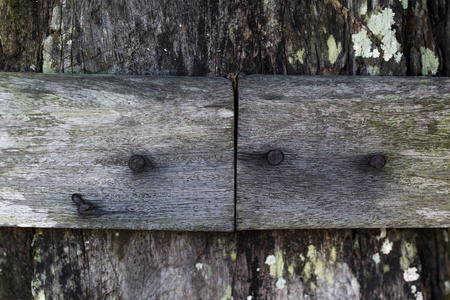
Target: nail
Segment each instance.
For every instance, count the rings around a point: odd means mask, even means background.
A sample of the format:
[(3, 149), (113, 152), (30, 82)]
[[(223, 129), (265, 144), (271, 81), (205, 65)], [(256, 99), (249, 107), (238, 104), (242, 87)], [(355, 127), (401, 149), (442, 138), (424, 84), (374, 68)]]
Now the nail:
[(283, 153), (281, 151), (277, 150), (273, 150), (269, 152), (267, 156), (267, 161), (268, 159), (269, 164), (274, 165), (278, 165), (283, 161), (284, 157)]
[(386, 163), (386, 158), (381, 155), (376, 155), (371, 158), (370, 163), (371, 166), (376, 169), (380, 169), (384, 167)]
[(79, 194), (73, 194), (72, 197), (72, 201), (78, 205), (78, 213), (81, 215), (85, 212), (92, 208), (93, 206), (92, 204), (88, 204), (83, 200)]
[(130, 168), (131, 169), (136, 172), (142, 172), (145, 166), (145, 159), (141, 156), (137, 155), (133, 155), (129, 160), (128, 164)]

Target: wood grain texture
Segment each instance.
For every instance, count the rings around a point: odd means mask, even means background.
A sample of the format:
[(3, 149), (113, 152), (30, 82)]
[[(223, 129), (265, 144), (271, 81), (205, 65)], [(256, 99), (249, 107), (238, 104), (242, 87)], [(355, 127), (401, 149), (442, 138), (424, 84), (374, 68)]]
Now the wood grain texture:
[(272, 1), (263, 0), (247, 1), (190, 0), (180, 2), (155, 0), (115, 1), (71, 1), (55, 0), (51, 7), (51, 17), (44, 35), (42, 52), (44, 72), (109, 73), (195, 75), (219, 76), (239, 70), (248, 74), (296, 74), (425, 75), (431, 74), (450, 75), (450, 58), (448, 52), (450, 36), (450, 12), (448, 0), (417, 1), (394, 1), (384, 0), (368, 2), (360, 0), (338, 1), (300, 1), (294, 0)]
[[(363, 24), (386, 8), (393, 8), (397, 41), (402, 45), (403, 56), (398, 64), (394, 59), (387, 62), (381, 57), (363, 58), (352, 53), (352, 36), (358, 28), (350, 29), (353, 19), (329, 1), (190, 1), (153, 1), (158, 7), (145, 0), (109, 1), (47, 1), (13, 0), (0, 0), (0, 44), (4, 55), (0, 57), (0, 69), (27, 71), (32, 64), (41, 69), (46, 63), (46, 72), (61, 72), (61, 65), (65, 63), (64, 72), (148, 74), (192, 74), (204, 76), (219, 75), (240, 70), (245, 73), (309, 74), (332, 73), (348, 74), (421, 75), (423, 63), (428, 64), (434, 55), (439, 61), (438, 74), (449, 76), (450, 9), (448, 0), (371, 1), (361, 0), (339, 2)], [(93, 299), (131, 299), (149, 295), (149, 299), (163, 299), (170, 295), (193, 296), (197, 299), (227, 299), (228, 286), (234, 299), (247, 299), (248, 295), (254, 295), (253, 299), (321, 299), (329, 293), (351, 290), (356, 271), (361, 299), (418, 299), (444, 299), (449, 282), (448, 237), (446, 229), (387, 229), (385, 238), (381, 230), (291, 230), (241, 232), (230, 234), (208, 233), (120, 231), (117, 237), (114, 230), (65, 230), (49, 228), (37, 229), (33, 240), (33, 228), (8, 228), (0, 227), (0, 255), (4, 253), (0, 266), (0, 299), (31, 299), (32, 295), (58, 299)], [(262, 262), (270, 255), (275, 255), (278, 249), (283, 255), (285, 290), (276, 288), (277, 279), (270, 277), (270, 267)], [(420, 276), (416, 281), (404, 281), (404, 269), (410, 262)], [(328, 41), (332, 35), (335, 39), (336, 60), (333, 64), (330, 59)], [(44, 18), (38, 31), (30, 13), (40, 16), (51, 16), (50, 21)], [(332, 257), (333, 247), (337, 247), (335, 267), (325, 258)], [(238, 272), (228, 262), (235, 250)], [(301, 270), (313, 263), (309, 281)], [(391, 241), (394, 247), (388, 255), (380, 251), (384, 245), (389, 246)], [(57, 6), (62, 7), (63, 21), (61, 29), (56, 25), (60, 19)], [(308, 256), (308, 245), (314, 245), (318, 255)], [(177, 29), (180, 20), (185, 20), (186, 31)], [(204, 264), (200, 276), (195, 266), (199, 261)], [(429, 48), (433, 54), (422, 55), (421, 47)], [(382, 38), (372, 37), (372, 49)], [(153, 49), (156, 57), (150, 57), (146, 48)], [(294, 276), (290, 275), (289, 263), (293, 262)], [(304, 297), (297, 297), (300, 290), (306, 291)], [(256, 273), (255, 265), (266, 273)], [(146, 26), (139, 26), (141, 20), (145, 21)], [(361, 14), (366, 3), (366, 15)], [(17, 19), (12, 21), (10, 10)], [(178, 44), (186, 45), (175, 51)], [(306, 258), (302, 264), (300, 253)], [(228, 12), (221, 6), (230, 7)], [(234, 274), (231, 281), (229, 272)]]
[[(383, 78), (250, 76), (240, 82), (237, 181), (237, 229), (328, 228), (351, 227), (448, 227), (450, 223), (450, 80), (443, 78)], [(284, 161), (275, 167), (267, 162), (267, 153), (275, 148), (284, 152)], [(387, 161), (386, 166), (379, 170), (372, 168), (369, 163), (372, 156), (377, 154), (385, 156)]]
[[(0, 78), (0, 122), (1, 132), (0, 171), (1, 226), (67, 227), (72, 228), (113, 228), (187, 230), (233, 230), (234, 210), (234, 128), (232, 91), (227, 79), (169, 78), (93, 76), (2, 74)], [(80, 217), (77, 213), (77, 207), (71, 200), (72, 193), (79, 193), (94, 208)], [(147, 159), (147, 168), (138, 174), (128, 168), (128, 159), (135, 154), (141, 155)]]
[[(231, 233), (180, 232), (105, 230), (38, 229), (34, 237), (32, 294), (37, 299), (236, 299), (398, 299), (443, 299), (445, 293), (443, 289), (447, 260), (444, 256), (438, 261), (429, 259), (444, 253), (440, 246), (447, 237), (447, 230), (441, 229), (425, 230), (386, 229), (378, 230), (316, 230), (250, 231)], [(426, 248), (422, 247), (426, 239)]]

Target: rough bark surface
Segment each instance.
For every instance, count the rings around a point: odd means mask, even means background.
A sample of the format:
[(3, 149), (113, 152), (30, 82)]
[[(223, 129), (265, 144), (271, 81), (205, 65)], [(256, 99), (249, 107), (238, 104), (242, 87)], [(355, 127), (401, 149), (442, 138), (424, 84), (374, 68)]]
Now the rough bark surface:
[[(179, 232), (70, 230), (66, 229), (44, 230), (38, 229), (35, 236), (32, 289), (34, 297), (41, 299), (222, 299), (313, 299), (421, 299), (442, 299), (444, 295), (445, 266), (429, 258), (441, 256), (441, 262), (445, 261), (441, 247), (447, 237), (447, 230), (424, 230), (420, 231), (396, 229), (380, 230), (334, 230), (250, 231), (235, 233), (195, 233)], [(417, 245), (426, 246), (420, 250)]]
[[(261, 74), (333, 74), (414, 75), (423, 74), (450, 75), (450, 8), (447, 0), (410, 1), (293, 1), (170, 1), (57, 1), (1, 0), (0, 5), (0, 70), (25, 71), (145, 74), (166, 74), (219, 76), (238, 71)], [(402, 230), (326, 230), (264, 231), (223, 234), (215, 233), (158, 232), (90, 230), (0, 228), (0, 245), (3, 256), (0, 266), (0, 299), (29, 299), (33, 297), (53, 299), (154, 299), (162, 298), (229, 299), (274, 299), (305, 298), (314, 299), (335, 298), (352, 299), (443, 299), (450, 291), (448, 279), (448, 234), (446, 229)], [(394, 55), (385, 61), (386, 52)], [(381, 27), (374, 25), (381, 19)]]
[(447, 0), (415, 1), (369, 1), (363, 0), (299, 1), (295, 0), (271, 1), (226, 1), (210, 0), (166, 1), (157, 0), (135, 1), (68, 1), (64, 0), (28, 1), (23, 0), (9, 1), (2, 0), (0, 4), (2, 8), (2, 18), (0, 26), (3, 59), (0, 68), (4, 70), (30, 70), (50, 72), (199, 75), (219, 76), (240, 70), (245, 73), (272, 74), (427, 75), (450, 75), (450, 5)]

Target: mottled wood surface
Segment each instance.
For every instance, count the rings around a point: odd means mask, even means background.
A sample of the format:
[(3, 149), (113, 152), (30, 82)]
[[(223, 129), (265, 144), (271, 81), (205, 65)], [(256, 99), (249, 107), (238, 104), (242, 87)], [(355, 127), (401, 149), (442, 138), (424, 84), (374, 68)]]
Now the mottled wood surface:
[(285, 231), (249, 231), (237, 233), (206, 233), (94, 230), (38, 230), (34, 237), (32, 295), (38, 299), (248, 299), (419, 299), (443, 299), (444, 293), (443, 285), (446, 269), (444, 256), (438, 261), (429, 258), (445, 253), (444, 245), (447, 240), (447, 230), (319, 230)]
[[(215, 1), (110, 1), (0, 0), (0, 66), (1, 70), (60, 72), (64, 63), (64, 72), (92, 72), (137, 74), (222, 75), (240, 70), (248, 74), (335, 74), (408, 75), (431, 74), (449, 76), (450, 9), (448, 0), (368, 1), (363, 0), (345, 1)], [(176, 293), (184, 293), (192, 298), (243, 299), (284, 299), (303, 291), (312, 299), (323, 299), (327, 292), (342, 295), (343, 291), (351, 291), (354, 276), (361, 299), (442, 299), (450, 293), (447, 229), (388, 229), (384, 238), (381, 230), (330, 230), (256, 231), (225, 234), (211, 233), (120, 231), (118, 238), (114, 230), (73, 230), (18, 228), (0, 228), (0, 252), (3, 256), (0, 265), (0, 298), (7, 299), (53, 298), (58, 299), (86, 299), (89, 295), (101, 299), (128, 299), (148, 295), (149, 299), (168, 298)], [(381, 53), (382, 35), (356, 35), (371, 47), (364, 57), (355, 54), (353, 37), (376, 16), (388, 8), (393, 10), (394, 23), (389, 26), (391, 17), (385, 18), (384, 27), (390, 37), (393, 32), (403, 54), (398, 64), (394, 57), (386, 62), (383, 57), (373, 58), (374, 47)], [(264, 263), (269, 255), (276, 256), (277, 250), (283, 252), (283, 262), (295, 263), (294, 276), (290, 277), (289, 264), (281, 272), (286, 282), (284, 290), (276, 288), (277, 276), (270, 278), (270, 267)], [(337, 250), (335, 264), (350, 272), (335, 271), (324, 258), (331, 256), (334, 245)], [(405, 269), (417, 268), (418, 280), (404, 281)], [(220, 269), (231, 260), (232, 249), (236, 249), (236, 269)], [(252, 264), (258, 265), (265, 275), (258, 277)], [(312, 250), (308, 259), (309, 245), (314, 245), (317, 254)], [(203, 263), (201, 273), (195, 266), (198, 262)], [(39, 27), (31, 16), (39, 16)], [(96, 246), (81, 250), (83, 244)], [(324, 284), (332, 277), (333, 285)], [(306, 268), (311, 280), (302, 271)], [(392, 250), (387, 254), (388, 249), (392, 241)], [(302, 264), (300, 253), (306, 259)]]
[(369, 1), (361, 0), (339, 1), (300, 1), (294, 0), (272, 1), (228, 1), (206, 0), (168, 1), (155, 0), (135, 1), (104, 1), (100, 0), (82, 1), (48, 0), (43, 1), (3, 0), (0, 4), (2, 19), (0, 23), (2, 69), (24, 71), (145, 74), (199, 75), (220, 76), (238, 70), (246, 73), (287, 74), (425, 75), (432, 74), (450, 76), (450, 13), (449, 4), (447, 0), (414, 1)]
[[(139, 77), (26, 74), (0, 74), (0, 166), (2, 175), (0, 179), (0, 223), (4, 226), (143, 229), (230, 231), (234, 229), (234, 120), (232, 92), (229, 81), (223, 78)], [(138, 174), (128, 167), (128, 159), (134, 155), (141, 155), (147, 161), (144, 170)], [(79, 193), (93, 208), (81, 216), (71, 198), (73, 193)]]
[[(237, 183), (237, 229), (328, 228), (348, 227), (353, 228), (376, 227), (449, 227), (450, 221), (450, 80), (445, 78), (379, 77), (358, 78), (339, 76), (317, 77), (293, 76), (249, 76), (239, 82), (239, 105)], [(280, 165), (270, 165), (266, 154), (275, 149), (284, 152), (284, 159)], [(369, 162), (376, 153), (386, 158), (386, 165), (381, 169), (374, 169)]]

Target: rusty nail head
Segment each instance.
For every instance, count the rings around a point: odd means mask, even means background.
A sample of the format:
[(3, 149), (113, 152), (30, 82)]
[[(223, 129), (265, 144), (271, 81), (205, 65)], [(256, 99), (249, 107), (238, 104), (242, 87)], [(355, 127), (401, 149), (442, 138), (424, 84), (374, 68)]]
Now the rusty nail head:
[(284, 158), (284, 154), (279, 150), (273, 150), (269, 152), (267, 156), (267, 161), (268, 159), (269, 164), (274, 165), (278, 165), (282, 162)]
[(370, 163), (371, 166), (376, 169), (380, 169), (384, 167), (386, 163), (386, 160), (384, 156), (380, 155), (376, 155), (371, 158)]
[(79, 194), (73, 194), (72, 197), (72, 201), (78, 205), (78, 213), (81, 215), (85, 212), (91, 209), (94, 206), (91, 204), (87, 204), (82, 198)]
[(145, 159), (141, 156), (137, 155), (133, 155), (129, 160), (128, 164), (130, 168), (131, 169), (136, 172), (142, 172), (145, 166)]

